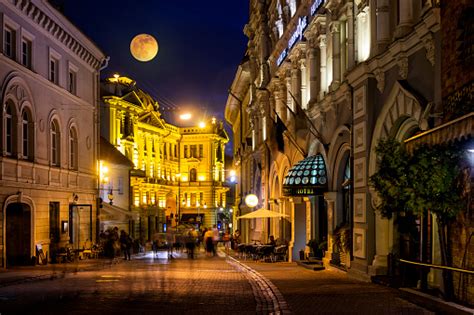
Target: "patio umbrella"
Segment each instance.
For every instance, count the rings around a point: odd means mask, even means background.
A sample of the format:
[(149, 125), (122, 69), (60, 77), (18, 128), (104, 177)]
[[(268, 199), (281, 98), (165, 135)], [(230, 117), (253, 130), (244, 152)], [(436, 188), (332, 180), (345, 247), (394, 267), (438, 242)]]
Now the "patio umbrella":
[(241, 216), (237, 217), (237, 219), (245, 219), (264, 218), (279, 218), (288, 217), (288, 215), (272, 211), (265, 209), (259, 209), (257, 210)]

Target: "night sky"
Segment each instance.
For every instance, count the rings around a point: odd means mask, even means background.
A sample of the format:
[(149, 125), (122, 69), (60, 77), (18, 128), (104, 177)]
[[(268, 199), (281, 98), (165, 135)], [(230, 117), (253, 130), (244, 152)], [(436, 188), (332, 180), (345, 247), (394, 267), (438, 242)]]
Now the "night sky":
[[(248, 0), (207, 0), (203, 1), (149, 0), (128, 1), (124, 0), (82, 0), (80, 1), (63, 1), (65, 15), (102, 49), (110, 58), (109, 66), (103, 71), (102, 78), (117, 73), (127, 76), (137, 81), (137, 85), (157, 99), (162, 108), (170, 107), (191, 108), (199, 110), (195, 117), (204, 114), (208, 117), (215, 115), (223, 120), (227, 92), (231, 84), (237, 68), (244, 54), (247, 41), (242, 29), (248, 20)], [(147, 33), (158, 39), (159, 51), (154, 60), (145, 63), (134, 60), (129, 49), (131, 39), (139, 33)], [(182, 124), (175, 120), (178, 111), (170, 111), (165, 117), (171, 123)]]

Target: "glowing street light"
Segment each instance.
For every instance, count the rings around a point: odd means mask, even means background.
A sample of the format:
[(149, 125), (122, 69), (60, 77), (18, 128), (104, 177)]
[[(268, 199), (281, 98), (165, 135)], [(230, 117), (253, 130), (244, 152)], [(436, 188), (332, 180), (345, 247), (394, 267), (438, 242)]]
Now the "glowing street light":
[(201, 128), (202, 129), (206, 127), (206, 123), (202, 121), (200, 122), (199, 123), (199, 128)]
[(248, 207), (252, 208), (256, 206), (257, 206), (258, 202), (258, 197), (254, 194), (250, 194), (245, 197), (245, 203)]

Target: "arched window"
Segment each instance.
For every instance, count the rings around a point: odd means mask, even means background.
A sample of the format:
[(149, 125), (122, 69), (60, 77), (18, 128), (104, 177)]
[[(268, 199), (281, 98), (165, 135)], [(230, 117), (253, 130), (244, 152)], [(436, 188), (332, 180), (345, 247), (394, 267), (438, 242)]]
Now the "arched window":
[(72, 127), (69, 131), (69, 168), (75, 170), (79, 169), (78, 168), (78, 142), (76, 129)]
[(195, 168), (194, 168), (190, 170), (190, 174), (189, 179), (190, 177), (190, 182), (194, 182), (197, 181), (197, 172)]
[(4, 127), (4, 134), (5, 148), (4, 150), (6, 154), (10, 156), (13, 155), (14, 149), (14, 139), (15, 139), (14, 135), (15, 129), (14, 108), (14, 104), (10, 101), (8, 101), (5, 106)]
[(50, 142), (51, 148), (50, 146), (51, 161), (51, 165), (55, 166), (59, 166), (60, 164), (60, 134), (59, 125), (57, 121), (58, 120), (53, 120), (52, 122), (51, 120), (50, 131)]
[(343, 180), (341, 185), (342, 191), (342, 211), (342, 215), (343, 223), (350, 223), (351, 201), (351, 196), (350, 192), (351, 188), (351, 180), (350, 163), (350, 159), (348, 156), (344, 170), (343, 176)]
[(32, 120), (32, 115), (28, 109), (24, 109), (22, 113), (21, 128), (21, 147), (22, 151), (21, 154), (24, 159), (32, 160), (34, 155), (34, 126)]

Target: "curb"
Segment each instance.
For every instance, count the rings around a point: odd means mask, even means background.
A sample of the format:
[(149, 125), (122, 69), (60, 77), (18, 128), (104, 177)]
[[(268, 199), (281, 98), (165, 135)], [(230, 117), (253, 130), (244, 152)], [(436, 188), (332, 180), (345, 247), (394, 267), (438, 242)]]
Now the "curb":
[(288, 304), (279, 290), (272, 282), (256, 271), (233, 257), (228, 255), (227, 260), (237, 268), (244, 272), (248, 279), (252, 287), (257, 304), (257, 313), (270, 314), (292, 314)]
[(437, 297), (411, 289), (407, 288), (398, 288), (399, 292), (401, 293), (402, 297), (411, 302), (441, 314), (451, 314), (474, 315), (474, 309), (463, 306), (452, 302), (448, 302), (441, 299)]

